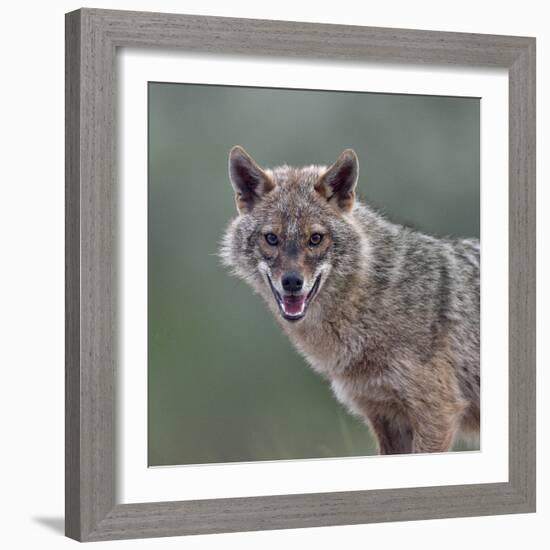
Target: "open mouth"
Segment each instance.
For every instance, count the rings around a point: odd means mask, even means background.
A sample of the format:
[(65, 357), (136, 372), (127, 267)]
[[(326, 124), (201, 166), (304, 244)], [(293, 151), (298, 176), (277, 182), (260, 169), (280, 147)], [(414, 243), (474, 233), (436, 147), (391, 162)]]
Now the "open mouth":
[(321, 278), (321, 274), (319, 274), (316, 279), (312, 287), (308, 293), (294, 294), (285, 294), (282, 296), (275, 288), (269, 276), (267, 277), (274, 296), (279, 306), (282, 315), (286, 320), (293, 321), (297, 321), (303, 317), (309, 304), (315, 295), (319, 287)]

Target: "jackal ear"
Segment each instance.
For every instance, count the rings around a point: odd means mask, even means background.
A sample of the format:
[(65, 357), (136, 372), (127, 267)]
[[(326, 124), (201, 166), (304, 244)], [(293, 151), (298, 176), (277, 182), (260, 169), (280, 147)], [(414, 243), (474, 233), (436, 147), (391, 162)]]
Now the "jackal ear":
[(354, 204), (355, 198), (355, 188), (357, 183), (359, 170), (359, 163), (356, 153), (351, 149), (345, 149), (333, 165), (332, 164), (320, 178), (314, 188), (329, 202), (341, 210), (347, 212), (351, 210)]
[(267, 193), (273, 189), (274, 185), (271, 179), (255, 162), (241, 146), (234, 146), (231, 150), (229, 156), (229, 173), (231, 182), (236, 195), (236, 202), (237, 208), (240, 213), (245, 213), (250, 212), (261, 198)]

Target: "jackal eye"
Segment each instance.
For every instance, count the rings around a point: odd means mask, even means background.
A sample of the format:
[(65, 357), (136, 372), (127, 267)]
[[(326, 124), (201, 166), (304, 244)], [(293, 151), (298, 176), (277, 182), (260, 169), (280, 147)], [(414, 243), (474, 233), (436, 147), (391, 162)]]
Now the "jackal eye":
[(264, 235), (267, 243), (272, 246), (276, 246), (278, 243), (278, 236), (273, 233), (268, 233)]
[(322, 240), (323, 236), (322, 234), (318, 233), (313, 233), (310, 237), (309, 244), (312, 246), (316, 246), (320, 244)]

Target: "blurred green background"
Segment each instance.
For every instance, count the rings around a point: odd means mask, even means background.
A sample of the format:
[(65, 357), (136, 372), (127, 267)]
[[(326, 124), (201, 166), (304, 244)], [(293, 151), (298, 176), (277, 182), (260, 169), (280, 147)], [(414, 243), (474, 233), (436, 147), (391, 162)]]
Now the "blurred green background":
[[(477, 98), (467, 98), (251, 88), (161, 83), (149, 83), (148, 338), (148, 460), (150, 466), (199, 463), (374, 455), (375, 444), (363, 422), (347, 413), (331, 394), (328, 383), (312, 372), (279, 329), (263, 301), (242, 282), (228, 275), (216, 255), (221, 236), (229, 220), (236, 215), (233, 194), (227, 175), (227, 156), (232, 145), (242, 144), (260, 165), (268, 166), (283, 164), (331, 164), (345, 147), (355, 148), (360, 160), (359, 196), (395, 220), (441, 236), (479, 237), (480, 105)], [(459, 443), (457, 450), (468, 448)]]

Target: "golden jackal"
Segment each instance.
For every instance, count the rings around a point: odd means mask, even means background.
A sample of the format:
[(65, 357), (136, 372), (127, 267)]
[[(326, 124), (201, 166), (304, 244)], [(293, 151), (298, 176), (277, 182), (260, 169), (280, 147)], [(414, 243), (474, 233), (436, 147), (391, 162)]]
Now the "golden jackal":
[(380, 454), (449, 451), (458, 431), (479, 432), (479, 241), (438, 239), (390, 222), (354, 197), (359, 171), (357, 155), (351, 150), (344, 151), (332, 166), (260, 168), (242, 147), (236, 146), (230, 151), (229, 170), (239, 215), (231, 222), (225, 234), (221, 253), (224, 262), (266, 300), (286, 334), (315, 370), (330, 381), (334, 394), (352, 412), (365, 419), (376, 436)]

